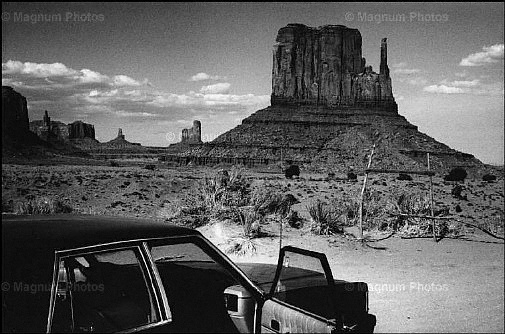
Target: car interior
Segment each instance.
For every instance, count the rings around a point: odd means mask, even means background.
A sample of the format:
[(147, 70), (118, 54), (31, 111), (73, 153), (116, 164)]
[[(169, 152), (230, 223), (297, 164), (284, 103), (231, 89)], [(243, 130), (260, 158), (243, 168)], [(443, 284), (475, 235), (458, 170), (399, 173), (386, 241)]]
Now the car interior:
[[(90, 331), (107, 332), (123, 331), (156, 322), (160, 317), (153, 305), (152, 291), (147, 288), (142, 268), (136, 263), (116, 263), (100, 260), (92, 253), (79, 257), (69, 257), (64, 260), (64, 268), (67, 280), (72, 288), (65, 292), (60, 289), (53, 318), (53, 331), (64, 332), (86, 332)], [(220, 265), (212, 261), (171, 261), (164, 258), (156, 262), (167, 297), (173, 321), (163, 328), (171, 332), (221, 332), (234, 333), (238, 331), (228, 312), (224, 296), (225, 288), (238, 284)]]

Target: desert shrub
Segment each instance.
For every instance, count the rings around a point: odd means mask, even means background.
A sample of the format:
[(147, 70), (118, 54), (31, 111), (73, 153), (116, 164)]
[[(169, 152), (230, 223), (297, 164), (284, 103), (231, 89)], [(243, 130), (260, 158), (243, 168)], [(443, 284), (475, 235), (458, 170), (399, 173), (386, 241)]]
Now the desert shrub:
[(303, 219), (299, 216), (297, 211), (291, 210), (287, 216), (286, 215), (286, 220), (289, 226), (297, 229), (301, 228), (303, 225)]
[(219, 170), (209, 177), (204, 178), (198, 185), (198, 191), (206, 206), (207, 206), (212, 210), (217, 207), (228, 206), (226, 207), (242, 206), (247, 205), (248, 200), (248, 196), (250, 192), (250, 180), (244, 177), (243, 168), (233, 166), (229, 173), (227, 170)]
[(467, 198), (467, 196), (465, 194), (463, 197), (462, 193), (464, 189), (463, 186), (459, 185), (454, 186), (452, 190), (451, 191), (451, 195), (455, 198), (462, 200), (466, 200)]
[(248, 186), (249, 185), (249, 181), (247, 180), (245, 176), (246, 172), (244, 167), (242, 166), (234, 166), (236, 165), (232, 166), (228, 174), (228, 178), (229, 186), (230, 190), (235, 190), (238, 188), (243, 188)]
[[(385, 224), (388, 227), (390, 218), (388, 212), (392, 210), (391, 206), (387, 198), (377, 191), (371, 191), (367, 190), (364, 195), (363, 204), (363, 228), (369, 230), (379, 228)], [(333, 210), (341, 225), (344, 226), (354, 226), (359, 222), (360, 194), (356, 193), (357, 194), (343, 194), (343, 195), (333, 199), (330, 203)]]
[(298, 165), (290, 165), (284, 172), (286, 178), (291, 179), (293, 178), (293, 176), (299, 177), (300, 173), (300, 169)]
[(2, 213), (7, 212), (13, 212), (14, 210), (14, 206), (13, 201), (12, 199), (8, 200), (6, 198), (2, 198), (2, 204), (1, 211)]
[(161, 214), (165, 219), (178, 224), (195, 228), (206, 224), (210, 221), (210, 217), (220, 220), (231, 219), (237, 221), (239, 220), (233, 209), (242, 206), (247, 205), (249, 199), (248, 195), (249, 191), (250, 181), (243, 177), (243, 169), (237, 168), (233, 168), (229, 171), (221, 169), (206, 177), (198, 182), (195, 192), (180, 201), (182, 202), (163, 209)]
[(331, 200), (330, 205), (332, 208), (335, 215), (339, 220), (342, 226), (352, 226), (356, 224), (358, 220), (359, 214), (359, 197), (355, 196), (348, 196), (344, 195), (338, 197)]
[(264, 217), (260, 214), (251, 208), (247, 208), (243, 209), (235, 209), (235, 212), (241, 225), (243, 229), (243, 237), (248, 238), (254, 238), (260, 236), (261, 222), (263, 221)]
[(331, 207), (327, 203), (322, 201), (319, 199), (311, 203), (306, 206), (308, 212), (311, 219), (311, 231), (316, 234), (320, 235), (334, 233), (342, 233), (343, 230), (339, 223), (338, 219), (335, 214)]
[(64, 203), (59, 200), (46, 197), (39, 197), (18, 203), (15, 213), (18, 214), (48, 214), (65, 213), (69, 213), (73, 211), (72, 207)]
[[(403, 193), (397, 198), (396, 205), (398, 213), (420, 216), (427, 216), (431, 215), (430, 201), (428, 196), (426, 194), (418, 193), (407, 194)], [(433, 221), (429, 219), (417, 217), (398, 216), (396, 222), (398, 231), (407, 236), (415, 237), (432, 236), (433, 234), (432, 225), (433, 227)], [(444, 220), (438, 220), (435, 224), (435, 233), (437, 236), (454, 235), (459, 235), (461, 232), (461, 226)], [(437, 214), (443, 215), (449, 213), (446, 208), (438, 211)]]
[[(377, 191), (366, 191), (365, 194), (363, 206), (363, 220), (365, 229), (376, 229), (382, 227), (383, 223), (389, 221), (390, 219), (388, 212), (393, 210), (392, 206), (387, 199), (387, 198)], [(355, 212), (358, 214), (357, 219), (359, 219), (359, 202), (355, 204), (358, 208)]]
[(353, 172), (348, 172), (347, 175), (347, 179), (350, 180), (357, 180), (357, 174), (356, 174)]
[(253, 240), (253, 239), (241, 237), (238, 237), (231, 240), (231, 244), (224, 250), (228, 254), (234, 254), (240, 256), (257, 253), (256, 252), (256, 244)]
[(407, 193), (403, 193), (399, 195), (396, 201), (396, 206), (398, 213), (404, 214), (417, 215), (427, 215), (431, 213), (430, 208), (430, 201), (428, 196), (418, 193), (413, 193), (411, 194)]
[(460, 167), (457, 167), (450, 170), (449, 174), (448, 174), (444, 176), (444, 180), (447, 181), (464, 181), (467, 176), (467, 174), (466, 170)]
[(408, 174), (402, 173), (401, 172), (397, 178), (397, 180), (408, 181), (412, 181), (412, 177)]
[(112, 159), (109, 163), (110, 166), (113, 167), (119, 167), (119, 163), (117, 161), (113, 160)]
[(194, 195), (191, 195), (175, 203), (170, 204), (163, 208), (161, 216), (162, 218), (171, 223), (192, 228), (196, 228), (208, 224), (210, 220), (210, 214), (208, 208), (203, 203), (199, 197)]
[(495, 175), (489, 174), (487, 174), (482, 177), (483, 182), (484, 181), (489, 182), (495, 181), (497, 177)]
[(271, 214), (276, 212), (280, 205), (282, 201), (282, 195), (281, 193), (265, 187), (261, 185), (260, 187), (256, 187), (252, 190), (249, 204), (253, 207), (255, 211), (263, 215)]
[(144, 170), (145, 169), (153, 171), (157, 168), (156, 167), (154, 164), (147, 164), (144, 166)]
[(245, 169), (240, 166), (233, 166), (230, 170), (226, 175), (227, 179), (225, 180), (223, 177), (225, 191), (223, 205), (232, 207), (233, 206), (244, 206), (248, 204), (249, 198), (251, 181), (245, 177)]
[(226, 249), (225, 252), (229, 254), (243, 255), (256, 252), (256, 245), (252, 239), (260, 236), (261, 232), (261, 222), (265, 218), (251, 207), (245, 208), (235, 208), (234, 212), (242, 228), (241, 235), (231, 239), (230, 244)]
[(226, 189), (219, 175), (215, 175), (211, 177), (206, 177), (198, 183), (198, 194), (201, 198), (203, 202), (203, 205), (212, 210), (217, 206), (221, 204), (222, 197)]

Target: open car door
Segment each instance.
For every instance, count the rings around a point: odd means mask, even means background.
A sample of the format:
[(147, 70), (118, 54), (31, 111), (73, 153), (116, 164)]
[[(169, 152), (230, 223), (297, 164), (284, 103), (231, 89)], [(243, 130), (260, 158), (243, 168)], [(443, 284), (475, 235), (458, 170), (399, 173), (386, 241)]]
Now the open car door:
[(364, 332), (372, 332), (375, 325), (375, 317), (368, 314), (368, 292), (366, 283), (352, 283), (334, 280), (327, 259), (324, 254), (301, 249), (287, 245), (281, 249), (275, 276), (267, 299), (262, 308), (261, 325), (261, 333), (329, 333), (353, 331)]

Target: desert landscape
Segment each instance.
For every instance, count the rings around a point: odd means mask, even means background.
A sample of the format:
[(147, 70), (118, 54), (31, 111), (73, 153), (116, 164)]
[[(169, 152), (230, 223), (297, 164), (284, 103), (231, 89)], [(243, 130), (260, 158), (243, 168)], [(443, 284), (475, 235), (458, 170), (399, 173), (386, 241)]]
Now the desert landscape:
[[(313, 221), (306, 208), (319, 200), (329, 203), (344, 198), (357, 201), (364, 176), (358, 176), (357, 180), (331, 179), (327, 175), (312, 173), (301, 173), (300, 178), (288, 179), (281, 173), (255, 171), (231, 166), (201, 167), (168, 167), (158, 163), (153, 170), (119, 161), (119, 167), (92, 165), (25, 165), (2, 164), (2, 210), (19, 212), (31, 206), (50, 209), (55, 207), (63, 211), (96, 215), (117, 215), (148, 218), (197, 227), (203, 234), (236, 262), (256, 262), (276, 264), (279, 247), (279, 220), (274, 213), (266, 216), (256, 228), (262, 232), (248, 239), (254, 246), (243, 252), (237, 251), (236, 244), (246, 237), (243, 226), (224, 207), (211, 213), (201, 213), (201, 223), (191, 214), (189, 220), (177, 215), (194, 202), (186, 198), (200, 193), (204, 179), (211, 179), (221, 171), (237, 169), (252, 189), (270, 189), (274, 194), (291, 193), (299, 202), (290, 207), (301, 217), (295, 225), (284, 219), (282, 245), (292, 245), (326, 254), (336, 279), (368, 282), (370, 311), (378, 317), (376, 332), (503, 332), (503, 290), (499, 287), (504, 284), (503, 207), (503, 177), (491, 182), (474, 179), (464, 180), (463, 198), (456, 198), (451, 192), (456, 184), (434, 177), (434, 195), (437, 209), (446, 208), (445, 212), (459, 221), (474, 223), (503, 239), (490, 236), (478, 229), (453, 222), (446, 237), (435, 243), (431, 237), (404, 227), (396, 229), (397, 233), (388, 239), (363, 245), (356, 239), (357, 231), (353, 221), (347, 224), (339, 217), (343, 232), (320, 235), (313, 232)], [(370, 188), (381, 193), (386, 202), (394, 203), (394, 191), (400, 189), (405, 193), (428, 193), (427, 183), (421, 176), (411, 181), (399, 181), (392, 175), (378, 175), (370, 179)], [(394, 228), (375, 224), (364, 231), (371, 240), (387, 237)], [(392, 217), (382, 214), (381, 223), (391, 221)], [(413, 220), (412, 227), (421, 222)]]
[[(82, 31), (52, 26), (59, 16), (38, 16), (24, 22), (20, 11), (32, 8), (12, 4), (3, 11), (2, 72), (2, 214), (80, 214), (102, 216), (138, 217), (197, 229), (236, 263), (277, 263), (280, 246), (291, 245), (326, 254), (335, 279), (368, 283), (370, 312), (377, 317), (376, 332), (504, 332), (504, 290), (505, 175), (503, 155), (503, 4), (500, 12), (490, 4), (483, 7), (438, 4), (432, 18), (443, 18), (446, 26), (435, 26), (421, 5), (384, 6), (390, 10), (411, 10), (410, 20), (392, 20), (373, 5), (379, 16), (362, 14), (360, 6), (332, 4), (333, 14), (325, 6), (293, 7), (289, 19), (309, 24), (283, 22), (284, 4), (235, 6), (230, 4), (127, 5), (129, 10), (97, 5), (94, 21)], [(81, 35), (83, 44), (94, 53), (62, 46), (35, 30), (37, 25), (75, 41)], [(224, 20), (223, 5), (243, 20)], [(110, 50), (120, 40), (129, 42), (127, 49)], [(101, 24), (110, 28), (114, 41), (103, 35)], [(28, 30), (37, 37), (20, 46)], [(43, 10), (57, 12), (56, 4), (45, 4)], [(490, 14), (467, 24), (468, 16)], [(450, 42), (430, 36), (447, 36), (457, 36)], [(138, 20), (134, 13), (148, 14), (149, 20)], [(492, 21), (497, 22), (492, 31), (482, 23)], [(345, 14), (340, 22), (335, 22), (334, 13)], [(424, 18), (413, 23), (412, 12)], [(124, 22), (136, 22), (135, 30)], [(215, 69), (202, 72), (209, 63)]]

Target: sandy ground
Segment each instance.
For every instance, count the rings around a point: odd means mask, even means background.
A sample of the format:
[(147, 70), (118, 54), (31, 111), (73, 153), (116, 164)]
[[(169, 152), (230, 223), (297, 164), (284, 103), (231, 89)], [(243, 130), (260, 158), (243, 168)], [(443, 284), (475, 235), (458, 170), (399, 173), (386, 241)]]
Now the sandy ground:
[[(444, 239), (437, 243), (430, 239), (403, 239), (396, 237), (372, 244), (386, 249), (379, 250), (366, 247), (340, 236), (315, 236), (306, 229), (285, 228), (283, 243), (322, 252), (327, 256), (336, 279), (368, 282), (370, 312), (377, 316), (376, 332), (504, 332), (504, 246), (502, 241), (475, 231), (467, 234), (466, 239)], [(159, 169), (153, 172), (139, 167), (2, 165), (2, 206), (16, 203), (34, 197), (45, 196), (58, 199), (71, 205), (75, 212), (85, 213), (148, 217), (162, 219), (169, 205), (194, 189), (195, 183), (212, 170), (203, 168), (185, 169)], [(451, 196), (452, 185), (446, 184), (439, 178), (434, 179), (436, 204), (447, 207), (459, 219), (474, 222), (491, 222), (495, 214), (504, 208), (503, 175), (497, 182), (489, 183), (478, 180), (465, 181), (466, 200), (458, 200)], [(316, 198), (329, 199), (360, 190), (361, 182), (325, 181), (322, 175), (303, 175), (302, 179), (287, 181), (281, 175), (252, 173), (255, 182), (272, 183), (281, 190), (291, 192), (302, 202), (293, 208), (306, 216), (305, 204)], [(257, 254), (230, 258), (238, 262), (255, 262), (276, 263), (279, 245), (277, 226), (264, 226), (271, 236), (255, 239)], [(200, 228), (201, 232), (222, 249), (227, 249), (226, 239), (240, 232), (239, 227), (216, 223)], [(420, 179), (399, 183), (392, 177), (376, 177), (373, 187), (385, 194), (397, 187), (427, 189)], [(463, 212), (455, 213), (454, 207), (459, 204)], [(495, 231), (503, 234), (503, 229)]]
[[(370, 312), (377, 317), (376, 332), (504, 332), (504, 245), (498, 240), (479, 233), (473, 235), (465, 240), (444, 239), (436, 243), (431, 239), (403, 239), (395, 237), (373, 244), (387, 249), (379, 250), (363, 247), (356, 242), (340, 237), (325, 237), (315, 236), (303, 231), (288, 231), (282, 245), (291, 245), (316, 251), (326, 254), (335, 278), (351, 281), (360, 281), (368, 283)], [(235, 262), (277, 263), (279, 242), (278, 237), (257, 239), (257, 254), (244, 256), (228, 255)], [(201, 228), (202, 233), (224, 251), (227, 249), (226, 239), (235, 233), (215, 225)]]

